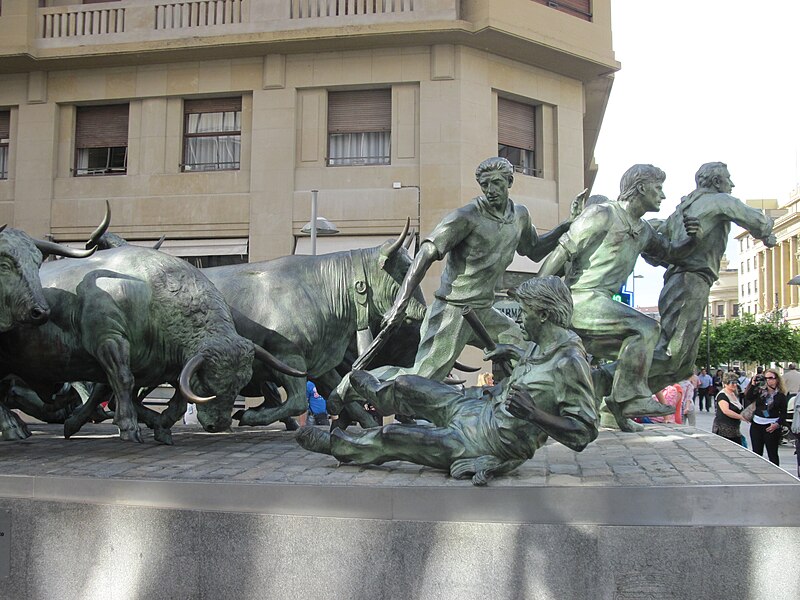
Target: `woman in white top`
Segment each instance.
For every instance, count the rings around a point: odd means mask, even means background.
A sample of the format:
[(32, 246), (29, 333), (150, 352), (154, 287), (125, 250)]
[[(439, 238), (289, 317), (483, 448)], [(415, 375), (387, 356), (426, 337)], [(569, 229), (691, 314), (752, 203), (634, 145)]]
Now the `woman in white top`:
[(755, 377), (746, 398), (748, 402), (756, 401), (756, 408), (750, 428), (750, 435), (753, 452), (762, 456), (765, 446), (770, 461), (777, 465), (780, 465), (778, 450), (781, 438), (781, 431), (786, 419), (787, 403), (786, 388), (778, 372), (774, 369), (767, 369), (762, 380)]

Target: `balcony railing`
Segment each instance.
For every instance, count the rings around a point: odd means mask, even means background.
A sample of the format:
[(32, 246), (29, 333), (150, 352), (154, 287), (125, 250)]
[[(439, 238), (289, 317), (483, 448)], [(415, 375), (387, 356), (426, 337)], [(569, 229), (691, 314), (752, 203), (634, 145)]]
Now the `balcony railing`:
[(154, 29), (176, 29), (222, 25), (241, 24), (243, 20), (245, 0), (197, 0), (193, 1), (173, 2), (161, 4), (156, 4)]
[(290, 0), (290, 18), (295, 19), (322, 17), (338, 17), (358, 15), (372, 15), (409, 12), (413, 12), (415, 3), (424, 5), (424, 1), (420, 0)]
[(62, 45), (95, 43), (99, 44), (135, 41), (148, 41), (173, 38), (183, 30), (186, 35), (197, 36), (200, 29), (207, 35), (217, 35), (261, 32), (303, 28), (311, 26), (310, 20), (317, 20), (312, 26), (333, 27), (354, 24), (424, 20), (457, 19), (459, 0), (188, 0), (178, 1), (156, 0), (129, 0), (124, 3), (114, 2), (63, 6), (38, 9), (37, 37), (41, 40), (53, 41), (44, 46)]
[(42, 9), (40, 23), (41, 23), (40, 38), (54, 38), (101, 35), (111, 33), (121, 33), (125, 31), (125, 7), (96, 8), (96, 4), (87, 6), (67, 7), (48, 9)]

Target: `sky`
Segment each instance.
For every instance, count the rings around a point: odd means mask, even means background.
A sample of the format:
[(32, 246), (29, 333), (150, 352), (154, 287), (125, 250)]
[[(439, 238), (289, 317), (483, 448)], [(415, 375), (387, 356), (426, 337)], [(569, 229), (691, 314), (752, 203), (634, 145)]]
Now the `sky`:
[[(735, 187), (733, 195), (743, 200), (773, 198), (786, 203), (800, 183), (800, 88), (800, 0), (612, 0), (613, 48), (622, 68), (616, 75), (595, 153), (599, 169), (592, 193), (616, 198), (622, 173), (635, 163), (652, 163), (667, 172), (664, 190), (667, 197), (658, 216), (669, 216), (681, 198), (695, 188), (694, 174), (702, 163), (717, 161), (727, 162)], [(641, 260), (636, 264), (635, 301), (636, 306), (656, 306), (664, 269), (651, 267)], [(734, 262), (738, 257), (734, 243), (729, 243), (727, 257)], [(731, 238), (741, 230), (735, 227)]]

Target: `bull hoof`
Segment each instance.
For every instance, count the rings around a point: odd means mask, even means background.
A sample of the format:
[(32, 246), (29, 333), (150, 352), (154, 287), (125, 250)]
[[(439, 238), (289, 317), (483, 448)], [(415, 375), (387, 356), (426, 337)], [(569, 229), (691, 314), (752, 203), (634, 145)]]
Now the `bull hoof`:
[(203, 426), (204, 431), (208, 433), (232, 433), (231, 427), (218, 428), (212, 424), (208, 426)]
[(156, 428), (154, 431), (154, 439), (158, 442), (162, 444), (169, 445), (174, 445), (173, 436), (172, 438), (171, 430), (166, 428)]
[(90, 420), (94, 423), (101, 423), (109, 419), (113, 418), (114, 414), (99, 407), (92, 413)]
[(64, 427), (64, 436), (67, 440), (73, 435), (80, 431), (82, 424), (79, 420), (70, 417), (65, 420)]
[(299, 424), (296, 419), (290, 417), (281, 421), (285, 425), (286, 431), (296, 431), (300, 428)]
[(141, 434), (138, 428), (131, 430), (120, 430), (119, 438), (124, 441), (130, 441), (134, 442), (143, 443), (143, 438), (142, 440)]
[(0, 419), (0, 440), (5, 441), (13, 441), (24, 440), (32, 435), (26, 424), (21, 419), (18, 415), (10, 411), (6, 411)]
[(264, 424), (259, 417), (259, 413), (253, 409), (248, 409), (240, 413), (238, 418), (239, 426), (258, 426)]
[(239, 421), (241, 420), (245, 412), (244, 410), (240, 409), (233, 414), (232, 419)]

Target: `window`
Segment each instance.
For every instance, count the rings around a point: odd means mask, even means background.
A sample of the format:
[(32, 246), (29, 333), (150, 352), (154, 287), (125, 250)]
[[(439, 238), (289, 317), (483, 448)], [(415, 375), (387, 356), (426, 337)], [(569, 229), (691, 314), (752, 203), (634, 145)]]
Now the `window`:
[(739, 315), (739, 304), (733, 304), (732, 307), (732, 316), (734, 317), (738, 317)]
[(328, 166), (377, 165), (390, 164), (391, 146), (391, 89), (328, 92)]
[(725, 315), (725, 308), (724, 304), (718, 304), (717, 307), (716, 316), (719, 317), (724, 317)]
[(10, 135), (10, 111), (0, 111), (0, 179), (8, 179), (8, 162)]
[(741, 291), (743, 297), (745, 293), (745, 286), (743, 282), (741, 285)]
[(185, 123), (184, 136), (184, 157), (182, 167), (183, 171), (200, 171), (235, 170), (240, 168), (241, 136), (241, 97), (231, 98), (192, 100), (186, 100), (184, 104)]
[(76, 129), (75, 138), (76, 158), (74, 172), (75, 176), (114, 175), (125, 174), (127, 167), (128, 125), (129, 104), (76, 107)]
[(740, 273), (743, 274), (744, 272), (744, 263), (740, 263)]
[(546, 5), (560, 11), (587, 21), (592, 21), (592, 14), (590, 10), (590, 0), (533, 0), (537, 3)]
[(751, 268), (751, 261), (748, 257), (747, 262), (747, 272), (750, 272)]
[(751, 285), (749, 281), (747, 284), (747, 294), (750, 295), (751, 293)]
[(503, 98), (498, 98), (498, 156), (508, 159), (517, 171), (527, 175), (541, 176), (541, 170), (536, 168), (535, 141), (535, 107)]

